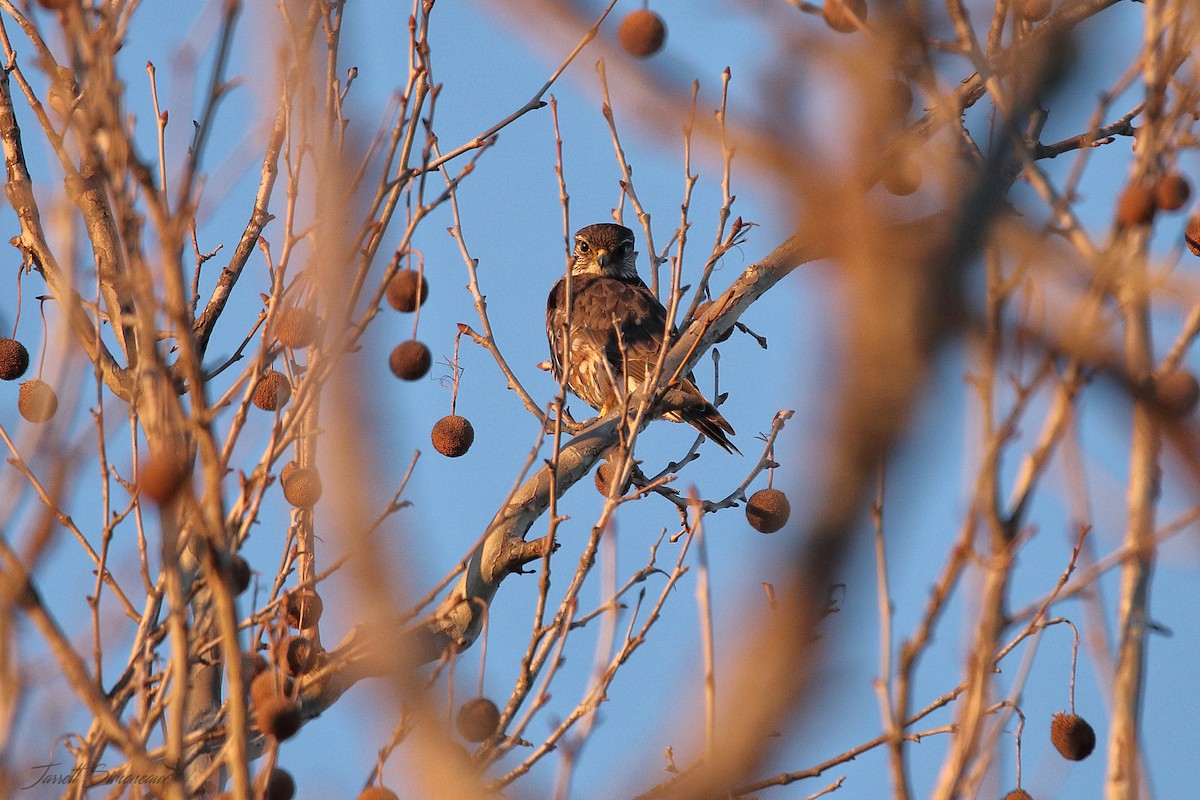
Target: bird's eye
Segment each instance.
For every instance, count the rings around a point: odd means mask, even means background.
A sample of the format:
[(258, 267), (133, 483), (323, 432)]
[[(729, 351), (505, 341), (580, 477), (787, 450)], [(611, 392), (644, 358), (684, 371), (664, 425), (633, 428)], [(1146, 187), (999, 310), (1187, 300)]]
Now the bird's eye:
[(587, 253), (590, 249), (587, 242), (582, 240), (578, 242), (578, 248), (579, 252), (583, 253)]

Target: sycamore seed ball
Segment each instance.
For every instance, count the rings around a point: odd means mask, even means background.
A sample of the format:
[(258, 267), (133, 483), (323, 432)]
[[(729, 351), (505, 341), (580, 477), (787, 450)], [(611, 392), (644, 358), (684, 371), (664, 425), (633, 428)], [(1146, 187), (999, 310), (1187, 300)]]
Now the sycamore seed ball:
[(0, 338), (0, 379), (8, 381), (14, 380), (22, 376), (28, 368), (30, 360), (28, 351), (20, 341), (8, 338)]
[(310, 671), (317, 661), (317, 649), (315, 643), (306, 636), (296, 636), (287, 640), (285, 658), (288, 670), (294, 676), (302, 675)]
[(479, 697), (462, 704), (456, 717), (456, 727), (465, 740), (472, 742), (483, 742), (495, 734), (499, 728), (500, 714), (496, 704), (489, 699), (484, 697)]
[(299, 349), (307, 347), (312, 344), (316, 337), (318, 324), (316, 315), (307, 309), (300, 307), (286, 307), (279, 312), (276, 327), (276, 337), (280, 344), (291, 349)]
[(321, 497), (323, 489), (319, 474), (315, 468), (298, 467), (281, 480), (285, 500), (294, 507), (304, 509), (312, 508)]
[(1158, 209), (1166, 211), (1174, 211), (1183, 207), (1187, 202), (1190, 196), (1190, 185), (1184, 176), (1173, 171), (1163, 176), (1154, 187), (1154, 200)]
[(1177, 368), (1162, 375), (1154, 381), (1153, 394), (1154, 401), (1164, 413), (1173, 416), (1183, 416), (1192, 412), (1200, 399), (1200, 384), (1195, 376), (1188, 370)]
[(295, 796), (296, 788), (295, 782), (290, 773), (285, 770), (276, 767), (271, 769), (267, 776), (264, 797), (268, 800), (291, 800)]
[(241, 555), (235, 554), (230, 557), (226, 579), (231, 589), (235, 595), (240, 595), (250, 586), (252, 575), (248, 562)]
[(22, 383), (19, 388), (18, 409), (22, 417), (31, 422), (42, 423), (49, 421), (56, 413), (58, 405), (58, 397), (50, 385), (43, 381), (35, 378)]
[(1011, 791), (1004, 796), (1003, 800), (1032, 800), (1032, 798), (1025, 790), (1017, 788)]
[(464, 455), (472, 445), (474, 438), (474, 431), (472, 425), (466, 418), (456, 415), (450, 415), (439, 419), (432, 429), (431, 437), (434, 448), (443, 455), (454, 458)]
[(1195, 214), (1189, 218), (1185, 231), (1185, 241), (1188, 249), (1193, 255), (1200, 256), (1200, 214)]
[(1049, 14), (1051, 7), (1051, 0), (1021, 0), (1017, 4), (1017, 12), (1023, 19), (1029, 22), (1034, 22), (1042, 20)]
[(323, 612), (323, 601), (315, 591), (310, 589), (304, 589), (290, 594), (287, 602), (286, 617), (289, 627), (296, 629), (310, 628), (316, 625)]
[(614, 467), (610, 462), (604, 462), (599, 466), (594, 475), (594, 482), (598, 492), (606, 497), (608, 496), (610, 483)]
[(389, 282), (386, 288), (385, 292), (388, 303), (398, 311), (408, 313), (412, 312), (425, 303), (428, 295), (428, 283), (417, 270), (405, 269), (397, 272)]
[(139, 470), (138, 484), (140, 495), (161, 505), (165, 505), (175, 498), (184, 485), (190, 474), (188, 466), (175, 456), (160, 453), (151, 457)]
[(291, 384), (283, 373), (275, 370), (269, 370), (264, 373), (257, 386), (252, 398), (254, 405), (263, 410), (274, 411), (286, 404), (290, 399), (292, 392)]
[[(261, 708), (270, 704), (275, 698), (283, 696), (285, 688), (277, 673), (262, 659), (263, 669), (255, 675), (250, 684), (249, 693), (252, 705), (257, 708)], [(262, 658), (261, 654), (256, 654), (257, 658)]]
[(428, 347), (417, 340), (410, 340), (401, 343), (394, 348), (389, 359), (389, 364), (393, 374), (404, 380), (415, 381), (424, 377), (428, 372), (432, 364), (432, 358)]
[(356, 800), (399, 800), (398, 795), (390, 789), (380, 786), (372, 786), (363, 790)]
[(843, 33), (853, 33), (859, 29), (854, 19), (854, 15), (863, 22), (867, 21), (868, 11), (865, 0), (824, 0), (822, 15), (827, 25), (833, 30)]
[(1051, 726), (1051, 740), (1054, 746), (1064, 758), (1074, 761), (1083, 760), (1093, 752), (1096, 742), (1096, 734), (1088, 722), (1078, 715), (1059, 712), (1053, 716)]
[(1134, 183), (1129, 185), (1124, 189), (1117, 202), (1116, 220), (1119, 225), (1126, 227), (1149, 224), (1153, 219), (1155, 211), (1155, 202), (1152, 192), (1145, 185)]
[(270, 735), (279, 741), (283, 741), (292, 737), (297, 733), (302, 725), (302, 719), (300, 710), (295, 701), (281, 696), (277, 696), (269, 701), (266, 705), (258, 707), (259, 730)]
[(749, 499), (746, 506), (746, 515), (750, 525), (755, 529), (763, 533), (772, 533), (781, 529), (786, 523), (790, 515), (790, 504), (785, 494), (780, 490), (770, 488), (757, 491)]
[(920, 187), (923, 177), (921, 165), (916, 158), (909, 154), (897, 154), (886, 162), (881, 176), (881, 180), (886, 190), (890, 193), (897, 196), (906, 196), (912, 194)]
[(648, 9), (640, 9), (630, 13), (622, 19), (618, 29), (618, 42), (629, 54), (639, 58), (645, 58), (655, 54), (663, 47), (666, 37), (666, 27), (661, 17)]

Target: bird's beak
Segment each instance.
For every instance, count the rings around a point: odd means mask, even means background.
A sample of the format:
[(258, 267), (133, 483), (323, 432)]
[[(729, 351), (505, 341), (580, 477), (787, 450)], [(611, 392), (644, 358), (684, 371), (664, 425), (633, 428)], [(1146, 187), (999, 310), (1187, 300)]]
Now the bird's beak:
[(595, 261), (601, 269), (606, 269), (611, 261), (609, 253), (606, 249), (601, 249), (595, 252)]

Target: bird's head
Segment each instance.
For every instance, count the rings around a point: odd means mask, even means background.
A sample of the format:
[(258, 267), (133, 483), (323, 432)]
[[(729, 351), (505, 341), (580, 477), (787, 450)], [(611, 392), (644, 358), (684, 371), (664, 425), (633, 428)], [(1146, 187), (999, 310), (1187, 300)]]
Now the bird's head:
[(576, 233), (572, 274), (577, 275), (589, 274), (628, 279), (637, 277), (633, 231), (623, 226), (611, 223), (600, 223), (583, 227)]

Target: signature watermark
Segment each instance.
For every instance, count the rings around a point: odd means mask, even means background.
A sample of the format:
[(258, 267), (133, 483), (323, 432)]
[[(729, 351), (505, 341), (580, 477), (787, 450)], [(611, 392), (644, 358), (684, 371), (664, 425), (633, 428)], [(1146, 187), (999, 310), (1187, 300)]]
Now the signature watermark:
[(121, 772), (109, 772), (102, 763), (98, 764), (89, 772), (78, 766), (66, 772), (53, 770), (62, 766), (62, 762), (33, 766), (28, 769), (40, 773), (30, 784), (20, 787), (23, 791), (41, 785), (66, 785), (78, 782), (86, 779), (89, 785), (165, 784), (171, 779), (171, 773), (144, 774)]

